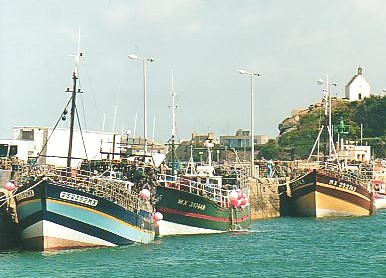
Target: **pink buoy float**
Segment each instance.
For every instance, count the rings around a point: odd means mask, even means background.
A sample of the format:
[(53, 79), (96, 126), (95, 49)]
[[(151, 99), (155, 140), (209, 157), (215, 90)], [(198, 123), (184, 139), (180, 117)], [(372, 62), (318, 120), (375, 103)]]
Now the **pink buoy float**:
[(142, 189), (139, 195), (142, 199), (149, 200), (150, 198), (151, 193), (150, 192), (148, 189)]
[(241, 200), (243, 197), (243, 193), (240, 189), (240, 191), (238, 191), (238, 200)]
[(231, 201), (232, 200), (237, 200), (238, 198), (238, 192), (236, 191), (231, 191), (229, 195)]
[(238, 207), (238, 201), (240, 200), (236, 199), (231, 199), (231, 205), (236, 208)]
[(243, 198), (241, 201), (241, 206), (245, 206), (248, 202), (248, 199), (247, 198)]
[(159, 221), (163, 219), (163, 216), (161, 212), (156, 212), (153, 217), (155, 221)]
[(9, 191), (13, 191), (16, 187), (15, 184), (9, 181), (10, 182), (7, 182), (4, 186), (5, 189)]

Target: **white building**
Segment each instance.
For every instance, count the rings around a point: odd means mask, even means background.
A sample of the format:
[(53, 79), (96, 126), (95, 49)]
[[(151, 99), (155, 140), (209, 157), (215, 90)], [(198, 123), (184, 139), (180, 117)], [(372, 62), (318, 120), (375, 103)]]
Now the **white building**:
[(1, 151), (0, 157), (14, 157), (25, 162), (29, 161), (28, 160), (28, 142), (27, 142), (23, 140), (15, 140), (3, 139), (1, 140), (0, 141), (0, 145)]
[[(67, 162), (68, 149), (69, 145), (69, 129), (57, 129), (53, 131), (53, 128), (43, 127), (13, 127), (13, 140), (20, 140), (28, 142), (28, 159), (31, 160), (38, 158), (38, 164), (49, 164), (61, 166), (66, 166)], [(72, 156), (71, 166), (76, 168), (83, 159), (100, 159), (107, 158), (107, 154), (101, 154), (102, 147), (104, 152), (111, 152), (119, 153), (120, 147), (121, 136), (116, 134), (106, 132), (84, 131), (82, 133), (79, 131), (74, 131), (73, 137)], [(114, 157), (119, 159), (119, 154)], [(40, 152), (41, 156), (38, 156)]]
[(371, 157), (371, 148), (370, 146), (356, 145), (343, 145), (337, 150), (339, 159), (347, 161), (368, 162), (370, 161)]
[(371, 87), (369, 83), (366, 79), (362, 74), (362, 68), (360, 67), (359, 66), (357, 74), (352, 77), (352, 78), (345, 87), (345, 98), (349, 100), (350, 101), (355, 101), (362, 100), (365, 98), (370, 96)]

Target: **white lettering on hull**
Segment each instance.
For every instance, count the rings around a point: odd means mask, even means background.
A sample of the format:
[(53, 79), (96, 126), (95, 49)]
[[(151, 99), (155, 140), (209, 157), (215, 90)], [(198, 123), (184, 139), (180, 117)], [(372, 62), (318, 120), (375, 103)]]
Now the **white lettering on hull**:
[(35, 195), (33, 190), (29, 189), (31, 190), (27, 190), (18, 194), (17, 196), (16, 194), (16, 200), (18, 201), (28, 198), (33, 197)]
[(98, 203), (98, 200), (84, 196), (75, 194), (73, 193), (62, 191), (60, 194), (60, 198), (63, 199), (72, 201), (88, 205), (95, 207)]
[(204, 204), (202, 204), (186, 200), (182, 199), (178, 199), (177, 203), (180, 205), (190, 207), (195, 209), (204, 211), (206, 207)]
[(345, 182), (343, 182), (336, 180), (330, 179), (329, 181), (329, 185), (332, 185), (352, 191), (356, 191), (356, 186), (354, 186)]

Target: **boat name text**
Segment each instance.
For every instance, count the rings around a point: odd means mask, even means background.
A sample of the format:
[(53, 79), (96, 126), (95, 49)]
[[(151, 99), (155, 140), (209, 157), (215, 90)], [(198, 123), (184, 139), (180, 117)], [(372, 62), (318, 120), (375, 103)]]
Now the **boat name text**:
[(96, 207), (95, 206), (98, 204), (98, 200), (84, 196), (79, 195), (63, 191), (60, 194), (60, 198), (63, 199), (72, 201), (88, 205)]
[(189, 207), (200, 210), (204, 211), (206, 207), (205, 205), (198, 203), (182, 199), (178, 199), (177, 203), (180, 205), (186, 206)]
[(292, 183), (292, 187), (295, 188), (299, 186), (304, 185), (306, 183), (304, 179), (301, 179)]
[(350, 184), (343, 182), (341, 182), (337, 180), (330, 179), (329, 181), (329, 185), (332, 185), (337, 186), (341, 188), (353, 191), (356, 191), (356, 186), (354, 186)]
[(32, 190), (27, 190), (23, 192), (22, 192), (16, 196), (16, 200), (19, 201), (24, 199), (29, 198), (34, 196), (34, 191)]

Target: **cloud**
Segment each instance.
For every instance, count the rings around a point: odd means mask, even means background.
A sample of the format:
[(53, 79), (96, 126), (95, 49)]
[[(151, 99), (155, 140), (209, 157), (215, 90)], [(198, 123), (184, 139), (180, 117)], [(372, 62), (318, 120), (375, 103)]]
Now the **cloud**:
[(251, 27), (256, 26), (259, 20), (257, 16), (255, 15), (246, 15), (241, 18), (240, 23), (243, 27)]
[[(373, 0), (369, 1), (359, 0), (353, 0), (351, 3), (354, 9), (355, 9), (362, 12), (375, 15), (379, 15), (383, 16), (386, 8), (386, 1), (382, 0)], [(363, 20), (367, 20), (367, 17), (366, 19)]]
[(201, 20), (195, 20), (191, 21), (186, 25), (184, 30), (190, 33), (202, 33), (204, 34), (208, 32), (212, 32), (215, 31), (219, 29), (219, 26), (215, 25), (211, 25), (206, 23)]
[(102, 16), (104, 20), (108, 21), (111, 25), (116, 26), (126, 25), (127, 23), (143, 22), (150, 24), (162, 23), (166, 19), (171, 19), (174, 17), (181, 18), (194, 13), (202, 4), (202, 0), (186, 0), (182, 1), (178, 0), (163, 0), (127, 1), (121, 1), (110, 1), (108, 6)]
[(163, 20), (166, 18), (170, 18), (174, 16), (179, 17), (184, 16), (188, 14), (194, 13), (195, 10), (201, 6), (202, 1), (188, 0), (180, 1), (182, 0), (165, 0), (161, 1), (157, 0), (149, 0), (145, 1), (139, 1), (137, 8), (141, 17), (146, 19), (152, 22), (158, 22)]

